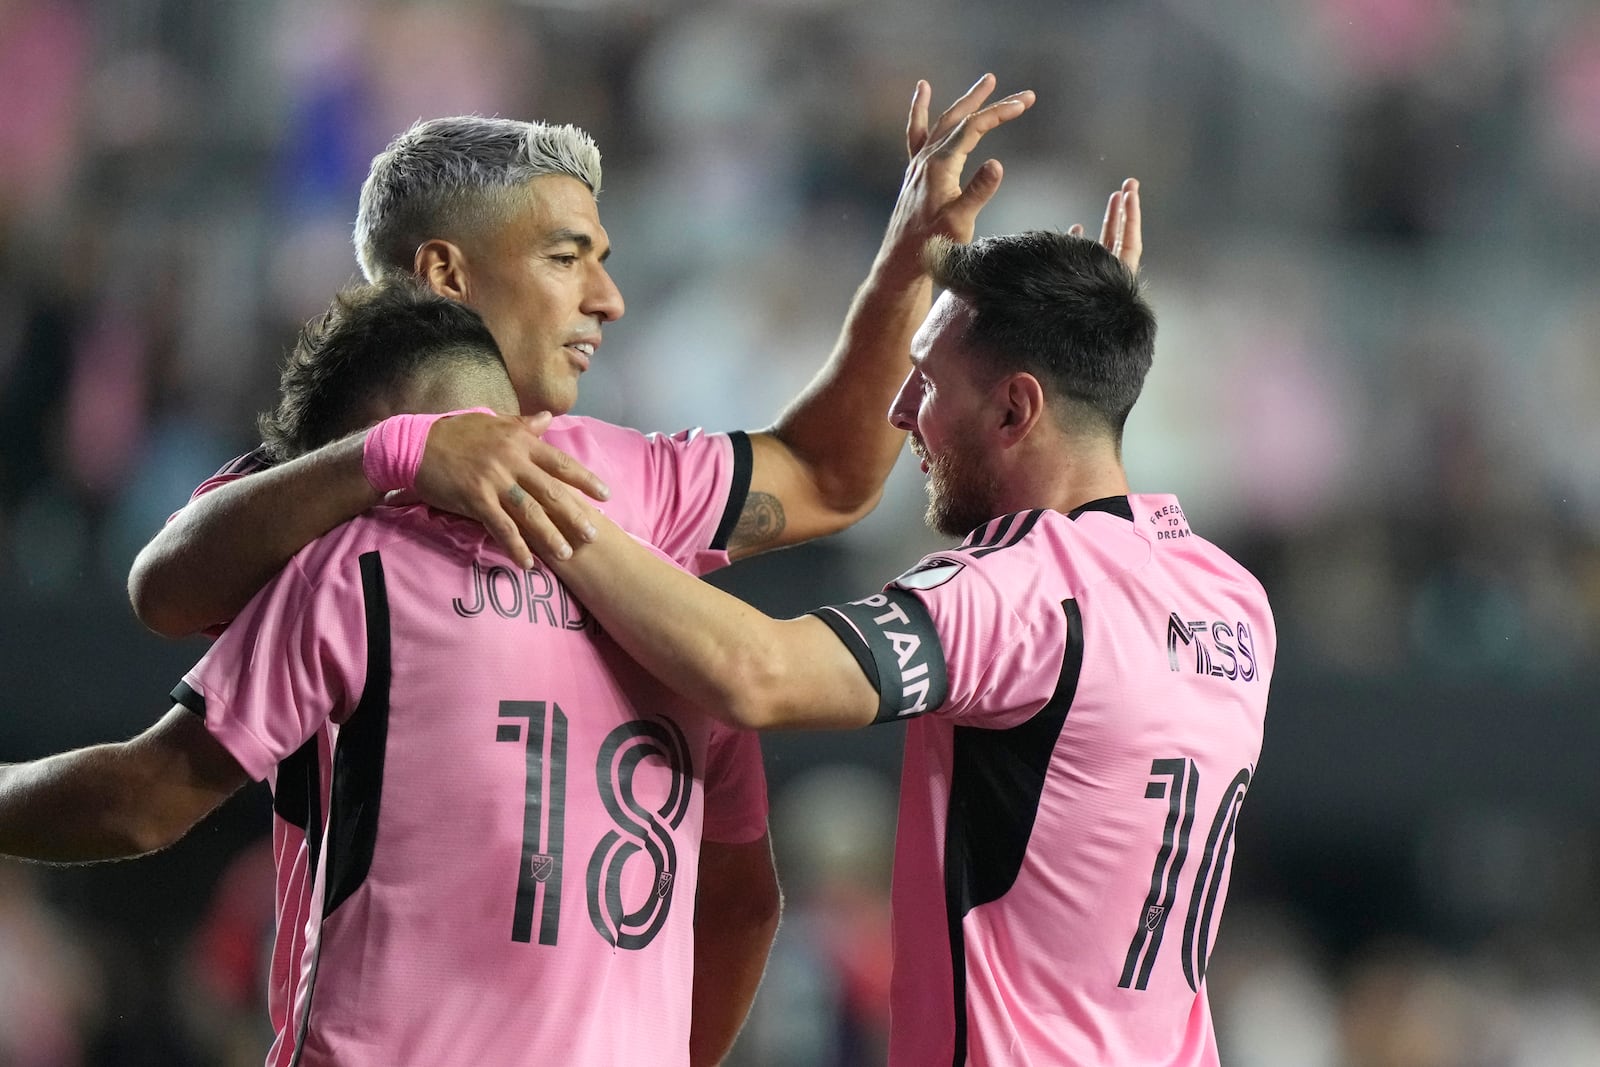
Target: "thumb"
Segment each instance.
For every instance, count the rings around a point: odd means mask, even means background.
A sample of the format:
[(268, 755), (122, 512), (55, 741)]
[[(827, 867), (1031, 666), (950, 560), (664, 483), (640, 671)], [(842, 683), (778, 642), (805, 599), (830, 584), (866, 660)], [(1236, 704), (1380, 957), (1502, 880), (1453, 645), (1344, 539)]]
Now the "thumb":
[(953, 236), (963, 242), (970, 241), (978, 214), (998, 190), (1003, 174), (1003, 168), (997, 160), (991, 159), (980, 166), (968, 182), (949, 214)]
[(1003, 167), (997, 159), (989, 159), (977, 168), (963, 191), (963, 197), (972, 201), (975, 207), (980, 207), (990, 199), (999, 188), (1003, 175)]
[(526, 428), (536, 435), (541, 435), (549, 428), (554, 417), (553, 412), (545, 411), (531, 415), (519, 416), (520, 420)]

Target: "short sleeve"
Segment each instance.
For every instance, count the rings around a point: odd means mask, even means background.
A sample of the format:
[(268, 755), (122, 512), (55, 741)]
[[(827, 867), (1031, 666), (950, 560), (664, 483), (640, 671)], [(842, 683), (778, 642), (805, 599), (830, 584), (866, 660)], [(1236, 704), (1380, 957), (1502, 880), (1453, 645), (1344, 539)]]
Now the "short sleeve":
[(251, 452), (235, 458), (197, 486), (191, 495), (190, 502), (223, 485), (272, 466), (263, 446)]
[(366, 647), (365, 614), (357, 559), (336, 560), (320, 569), (314, 582), (303, 566), (306, 555), (320, 549), (316, 542), (255, 596), (196, 666), (187, 673), (172, 694), (174, 700), (202, 716), (208, 729), (254, 779), (261, 780), (332, 718), (336, 721), (359, 702), (365, 676)]
[(728, 565), (727, 545), (747, 499), (753, 452), (747, 435), (741, 432), (722, 434), (693, 429), (671, 434), (650, 434), (584, 417), (563, 416), (545, 433), (545, 439), (603, 477), (613, 492), (602, 511), (632, 534), (652, 544), (685, 569), (698, 575)]
[(670, 435), (652, 434), (646, 436), (647, 447), (641, 455), (640, 485), (645, 488), (650, 532), (646, 538), (697, 576), (728, 565), (727, 545), (748, 496), (752, 452), (746, 434), (708, 434), (696, 429)]
[(879, 723), (930, 713), (961, 720), (964, 725), (1007, 727), (1028, 719), (1053, 697), (1062, 668), (1067, 612), (1017, 612), (1017, 602), (1027, 597), (1029, 590), (1008, 591), (998, 587), (982, 561), (960, 552), (930, 556), (875, 595), (845, 604), (818, 609), (815, 613), (846, 645), (880, 694)]
[(720, 723), (713, 723), (709, 735), (705, 777), (704, 840), (725, 844), (743, 844), (758, 840), (767, 831), (768, 811), (767, 789), (759, 737), (754, 731), (738, 730)]
[[(197, 486), (189, 498), (188, 504), (221, 486), (270, 467), (272, 463), (263, 446), (251, 452), (235, 458)], [(202, 631), (205, 636), (215, 638), (225, 630), (227, 622), (220, 622)], [(166, 519), (170, 523), (180, 512), (174, 512)]]

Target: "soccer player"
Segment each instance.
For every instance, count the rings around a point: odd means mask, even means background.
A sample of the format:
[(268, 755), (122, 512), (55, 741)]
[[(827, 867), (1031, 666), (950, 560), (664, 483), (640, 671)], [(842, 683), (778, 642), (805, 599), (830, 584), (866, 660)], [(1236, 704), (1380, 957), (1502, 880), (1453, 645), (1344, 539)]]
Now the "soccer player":
[[(741, 737), (688, 707), (605, 638), (547, 570), (518, 568), (478, 523), (414, 504), (375, 508), (308, 545), (243, 611), (174, 692), (175, 706), (137, 738), (0, 769), (0, 853), (71, 863), (137, 854), (167, 845), (250, 778), (271, 780), (278, 809), (310, 808), (308, 879), (279, 883), (310, 901), (279, 900), (280, 913), (309, 917), (294, 962), (293, 1010), (278, 1022), (269, 1065), (523, 1064), (608, 1065), (689, 1064), (697, 858), (702, 838), (743, 843), (765, 833), (764, 780), (740, 760)], [(475, 311), (403, 281), (346, 295), (307, 329), (285, 372), (278, 411), (262, 421), (269, 451), (287, 459), (392, 412), (439, 412), (471, 405), (514, 413), (518, 400), (492, 337)], [(427, 418), (389, 419), (365, 441), (366, 465), (384, 485), (415, 460)], [(303, 761), (321, 767), (326, 790), (292, 769)]]
[[(909, 341), (931, 298), (919, 251), (931, 235), (970, 239), (976, 216), (1001, 184), (1002, 168), (991, 159), (961, 181), (966, 158), (986, 133), (1032, 106), (1031, 91), (986, 104), (997, 83), (987, 74), (941, 114), (929, 117), (930, 87), (918, 82), (906, 127), (909, 165), (879, 253), (848, 314), (835, 350), (812, 383), (769, 429), (748, 433), (653, 436), (567, 414), (575, 402), (579, 377), (598, 354), (604, 326), (623, 315), (623, 300), (605, 268), (611, 244), (598, 216), (601, 164), (593, 142), (577, 128), (482, 118), (451, 118), (419, 123), (375, 159), (361, 196), (355, 243), (368, 279), (414, 276), (435, 292), (477, 308), (500, 344), (523, 413), (558, 415), (544, 436), (518, 418), (463, 414), (432, 425), (415, 487), (425, 503), (480, 520), (520, 565), (531, 565), (530, 544), (551, 559), (570, 551), (555, 525), (577, 514), (561, 483), (613, 498), (608, 512), (618, 523), (698, 574), (748, 555), (838, 531), (874, 507), (904, 437), (880, 417), (906, 371)], [(227, 621), (304, 545), (382, 499), (363, 474), (360, 434), (281, 463), (255, 452), (224, 469), (141, 552), (129, 576), (130, 596), (141, 620), (161, 634), (181, 636)], [(772, 934), (776, 883), (766, 836), (743, 845), (709, 844), (702, 856), (702, 909), (722, 920), (697, 927), (696, 1045), (710, 1061), (726, 1050), (755, 990)], [(281, 856), (296, 879), (294, 838), (311, 815), (280, 805), (273, 829)]]
[(929, 523), (963, 543), (927, 557), (872, 596), (781, 622), (659, 563), (598, 517), (599, 537), (552, 568), (631, 655), (693, 702), (745, 727), (846, 727), (908, 719), (894, 875), (891, 1065), (1191, 1067), (1219, 1062), (1203, 979), (1226, 896), (1241, 806), (1256, 770), (1275, 648), (1274, 622), (1262, 587), (1244, 568), (1195, 533), (1174, 496), (1131, 494), (1121, 459), (1121, 433), (1152, 361), (1156, 322), (1134, 275), (1107, 249), (1076, 235), (1037, 232), (930, 247), (933, 281), (945, 288), (913, 343), (913, 366), (889, 414), (908, 433), (928, 475)]

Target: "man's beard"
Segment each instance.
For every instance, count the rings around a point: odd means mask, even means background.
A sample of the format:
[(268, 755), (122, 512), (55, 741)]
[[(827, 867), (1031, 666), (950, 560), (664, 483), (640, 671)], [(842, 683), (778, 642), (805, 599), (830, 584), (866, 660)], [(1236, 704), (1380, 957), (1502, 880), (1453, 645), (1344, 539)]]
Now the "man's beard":
[(975, 434), (960, 433), (936, 456), (920, 448), (918, 453), (928, 462), (929, 470), (926, 486), (929, 502), (925, 517), (929, 526), (939, 533), (955, 537), (964, 537), (974, 529), (1000, 514), (998, 485), (991, 473), (984, 466)]

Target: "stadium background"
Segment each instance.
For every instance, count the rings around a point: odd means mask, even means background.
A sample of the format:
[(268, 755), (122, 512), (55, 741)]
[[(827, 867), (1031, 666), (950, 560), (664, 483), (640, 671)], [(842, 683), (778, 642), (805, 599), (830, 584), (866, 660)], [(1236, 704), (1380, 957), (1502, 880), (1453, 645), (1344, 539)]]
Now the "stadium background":
[[(0, 693), (0, 759), (131, 735), (166, 709), (165, 693), (203, 645), (159, 641), (136, 625), (121, 590), (133, 552), (202, 477), (248, 446), (292, 330), (354, 272), (348, 232), (367, 160), (415, 117), (473, 111), (580, 123), (605, 151), (603, 211), (628, 309), (587, 376), (579, 411), (646, 428), (762, 426), (818, 365), (876, 245), (903, 167), (902, 123), (916, 77), (930, 78), (941, 106), (986, 69), (1040, 97), (1032, 112), (984, 144), (1008, 169), (980, 232), (1097, 223), (1106, 192), (1129, 173), (1144, 181), (1147, 275), (1161, 322), (1156, 368), (1130, 425), (1127, 461), (1136, 487), (1179, 492), (1194, 526), (1257, 570), (1275, 601), (1282, 643), (1262, 764), (1246, 812), (1230, 905), (1210, 977), (1226, 1063), (1239, 1067), (1559, 1067), (1600, 1062), (1597, 651), (1600, 596), (1600, 13), (1587, 1), (1382, 0), (840, 3), (833, 0), (473, 3), (0, 0)], [(88, 870), (0, 865), (0, 1065), (257, 1063), (266, 1045), (257, 953), (264, 932), (263, 793), (249, 790), (167, 855)], [(887, 867), (898, 732), (770, 738), (766, 745), (789, 916), (737, 1064), (778, 1066), (881, 1063)], [(846, 536), (737, 568), (725, 582), (776, 613), (862, 594), (942, 542), (921, 527), (921, 478), (903, 462), (878, 512)]]

